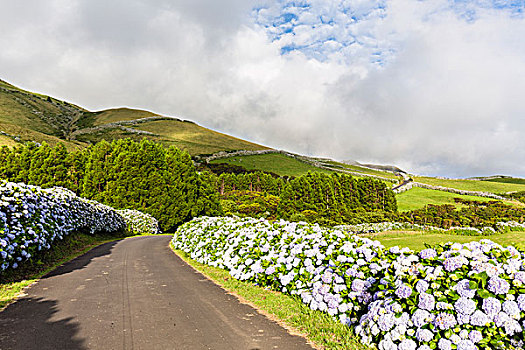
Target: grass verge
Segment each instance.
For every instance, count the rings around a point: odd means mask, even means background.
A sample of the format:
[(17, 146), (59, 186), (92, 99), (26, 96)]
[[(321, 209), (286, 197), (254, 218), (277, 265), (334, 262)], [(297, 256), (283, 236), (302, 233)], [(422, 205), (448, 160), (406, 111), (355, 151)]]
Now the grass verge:
[(291, 332), (305, 337), (318, 349), (369, 349), (360, 344), (349, 328), (338, 322), (328, 315), (319, 311), (311, 310), (296, 297), (286, 295), (282, 293), (266, 289), (248, 282), (239, 281), (230, 276), (229, 271), (199, 263), (191, 259), (185, 252), (173, 249), (170, 243), (172, 250), (191, 266), (233, 295), (237, 297), (242, 301), (252, 306), (271, 319), (279, 323)]
[(24, 289), (60, 265), (81, 255), (98, 245), (127, 237), (123, 234), (115, 235), (104, 234), (94, 235), (90, 235), (82, 233), (76, 233), (65, 237), (62, 241), (56, 243), (52, 249), (44, 252), (23, 263), (16, 269), (5, 271), (0, 274), (0, 311), (2, 310), (19, 296), (23, 294)]

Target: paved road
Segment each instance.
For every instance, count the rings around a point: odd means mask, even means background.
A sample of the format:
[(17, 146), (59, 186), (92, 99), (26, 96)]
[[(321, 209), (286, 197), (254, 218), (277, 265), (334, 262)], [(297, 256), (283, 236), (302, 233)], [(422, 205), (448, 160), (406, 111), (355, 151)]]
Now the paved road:
[(168, 248), (169, 236), (131, 238), (99, 246), (88, 253), (60, 267), (30, 288), (27, 295), (0, 313), (0, 350), (17, 349), (68, 349), (240, 349), (311, 349), (304, 339), (289, 334), (281, 327), (260, 314), (254, 309), (240, 302), (191, 268)]

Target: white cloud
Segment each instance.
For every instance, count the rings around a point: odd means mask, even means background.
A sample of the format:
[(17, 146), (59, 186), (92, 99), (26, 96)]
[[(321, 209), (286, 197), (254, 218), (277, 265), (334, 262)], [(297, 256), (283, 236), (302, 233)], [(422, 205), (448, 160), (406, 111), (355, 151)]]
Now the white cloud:
[[(383, 6), (368, 0), (331, 2), (312, 0), (308, 9), (288, 9), (299, 15), (294, 25), (296, 36), (276, 31), (270, 22), (284, 12), (282, 6), (240, 0), (218, 1), (125, 1), (115, 2), (54, 0), (43, 5), (37, 1), (21, 4), (0, 0), (0, 54), (1, 78), (30, 89), (45, 92), (93, 109), (123, 105), (144, 108), (171, 115), (180, 115), (211, 127), (272, 146), (302, 153), (331, 156), (335, 158), (398, 164), (413, 171), (453, 176), (504, 173), (525, 176), (524, 106), (521, 95), (525, 87), (525, 41), (525, 23), (516, 7), (508, 6), (503, 10), (494, 10), (497, 0), (455, 7), (447, 0), (410, 1), (406, 0), (385, 1)], [(282, 47), (294, 44), (305, 48), (281, 55)], [(257, 16), (257, 24), (251, 23), (251, 13)], [(253, 6), (267, 9), (251, 12)], [(316, 25), (321, 17), (328, 23)]]

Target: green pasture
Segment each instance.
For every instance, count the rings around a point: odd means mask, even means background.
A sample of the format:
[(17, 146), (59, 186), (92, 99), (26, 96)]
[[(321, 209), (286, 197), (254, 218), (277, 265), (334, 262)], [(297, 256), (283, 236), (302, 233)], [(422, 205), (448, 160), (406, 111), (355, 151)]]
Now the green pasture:
[(361, 167), (356, 165), (350, 165), (334, 161), (328, 161), (323, 163), (327, 166), (332, 167), (335, 169), (341, 169), (363, 174), (363, 176), (367, 175), (371, 175), (378, 176), (391, 179), (399, 179), (399, 177), (393, 174), (393, 173)]
[(221, 151), (249, 150), (251, 151), (269, 149), (263, 146), (212, 130), (208, 129), (189, 121), (183, 121), (175, 119), (164, 119), (162, 120), (151, 121), (135, 125), (134, 128), (150, 132), (157, 135), (157, 141), (169, 146), (173, 145), (179, 148), (187, 150), (191, 155), (208, 154), (212, 154)]
[(521, 178), (515, 178), (508, 177), (504, 178), (497, 178), (486, 180), (486, 181), (490, 182), (494, 182), (512, 184), (516, 184), (525, 185), (525, 179)]
[(419, 250), (424, 249), (426, 244), (433, 246), (437, 244), (449, 242), (465, 243), (475, 241), (479, 241), (483, 239), (489, 239), (504, 246), (512, 245), (521, 249), (525, 249), (525, 232), (519, 231), (497, 234), (490, 236), (465, 236), (461, 235), (447, 234), (437, 231), (425, 232), (427, 231), (392, 231), (377, 234), (365, 235), (369, 238), (379, 240), (384, 246), (389, 247), (395, 246), (404, 247), (408, 247), (414, 250)]
[(452, 204), (459, 208), (461, 205), (455, 203), (454, 198), (459, 198), (467, 200), (482, 201), (489, 201), (494, 199), (483, 197), (457, 194), (443, 191), (426, 189), (415, 187), (414, 188), (396, 195), (397, 202), (399, 211), (408, 211), (422, 208), (426, 205), (431, 204), (437, 205)]
[(494, 193), (501, 193), (517, 191), (525, 191), (525, 184), (519, 183), (510, 183), (490, 181), (469, 180), (459, 179), (443, 179), (428, 177), (413, 177), (414, 181), (434, 186), (440, 186), (462, 190), (487, 192)]
[(270, 153), (268, 154), (252, 155), (231, 157), (212, 161), (211, 163), (226, 163), (234, 165), (242, 166), (249, 170), (259, 170), (272, 172), (282, 176), (299, 176), (311, 172), (322, 172), (329, 173), (336, 172), (319, 168), (291, 157), (278, 153)]

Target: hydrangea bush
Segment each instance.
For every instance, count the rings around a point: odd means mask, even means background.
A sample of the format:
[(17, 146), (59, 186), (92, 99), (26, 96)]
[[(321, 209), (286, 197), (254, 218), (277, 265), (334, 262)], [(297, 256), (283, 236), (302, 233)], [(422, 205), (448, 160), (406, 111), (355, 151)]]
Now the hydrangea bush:
[(156, 234), (161, 233), (159, 227), (158, 222), (155, 218), (150, 215), (136, 210), (125, 209), (116, 211), (125, 219), (128, 232), (132, 234), (138, 235), (151, 234)]
[(76, 231), (84, 231), (92, 234), (96, 232), (113, 232), (125, 230), (127, 221), (114, 209), (105, 205), (78, 197), (71, 191), (60, 188), (43, 189), (39, 187), (3, 181), (0, 181), (0, 271), (10, 268), (16, 268), (21, 261), (28, 259), (39, 251), (49, 249), (54, 241)]
[(440, 349), (496, 349), (523, 348), (523, 328), (525, 324), (525, 254), (512, 247), (504, 248), (488, 240), (464, 244), (450, 243), (415, 252), (407, 248), (394, 247), (387, 249), (378, 242), (340, 231), (307, 224), (281, 221), (271, 223), (262, 219), (215, 218), (203, 217), (181, 226), (174, 235), (172, 242), (175, 248), (183, 251), (199, 262), (229, 270), (233, 278), (249, 281), (300, 297), (311, 309), (324, 311), (353, 328), (362, 343), (383, 349), (417, 350)]

